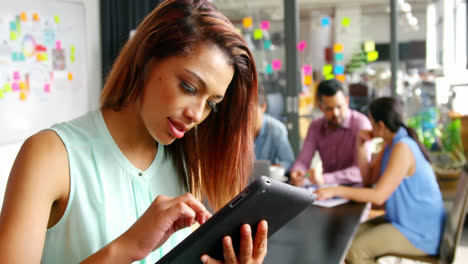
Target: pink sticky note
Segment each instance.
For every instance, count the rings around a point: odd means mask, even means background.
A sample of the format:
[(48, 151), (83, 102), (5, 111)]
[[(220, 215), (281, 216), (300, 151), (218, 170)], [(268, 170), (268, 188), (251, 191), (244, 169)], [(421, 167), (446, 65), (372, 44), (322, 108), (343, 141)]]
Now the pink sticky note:
[(13, 79), (15, 80), (19, 80), (20, 78), (20, 73), (16, 71), (14, 72), (13, 73)]
[(306, 41), (302, 40), (304, 41), (300, 41), (297, 46), (297, 47), (300, 52), (303, 52), (306, 47)]
[(301, 68), (303, 68), (304, 75), (310, 75), (312, 72), (312, 66), (310, 65), (305, 65)]
[(14, 82), (11, 86), (12, 86), (12, 90), (15, 91), (19, 91), (20, 89), (20, 87), (18, 83)]
[(273, 70), (280, 70), (282, 66), (282, 63), (280, 59), (276, 59), (272, 60), (272, 66)]
[(260, 27), (263, 31), (264, 30), (269, 30), (270, 28), (270, 21), (266, 20), (262, 21), (261, 20)]
[(57, 50), (61, 50), (62, 49), (61, 46), (61, 41), (60, 40), (56, 40), (56, 48)]
[(50, 93), (50, 84), (48, 83), (47, 82), (44, 86), (44, 92), (49, 93)]

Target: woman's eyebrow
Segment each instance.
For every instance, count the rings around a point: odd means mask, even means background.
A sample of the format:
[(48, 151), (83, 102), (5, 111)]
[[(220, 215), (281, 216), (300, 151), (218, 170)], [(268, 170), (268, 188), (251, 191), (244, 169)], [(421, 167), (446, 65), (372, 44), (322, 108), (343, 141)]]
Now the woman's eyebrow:
[[(207, 90), (207, 86), (203, 79), (197, 74), (194, 72), (190, 70), (185, 68), (184, 70), (188, 73), (190, 74), (198, 80), (201, 84), (205, 90)], [(214, 95), (215, 98), (223, 99), (224, 97), (221, 95)]]

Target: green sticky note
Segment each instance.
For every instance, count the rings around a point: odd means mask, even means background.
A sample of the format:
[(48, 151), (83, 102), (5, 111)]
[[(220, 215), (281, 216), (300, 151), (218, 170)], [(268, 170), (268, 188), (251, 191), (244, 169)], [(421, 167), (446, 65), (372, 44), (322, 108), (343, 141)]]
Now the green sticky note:
[(375, 42), (371, 41), (368, 41), (364, 43), (364, 51), (366, 52), (370, 52), (375, 51)]
[(54, 15), (54, 20), (58, 25), (60, 22), (60, 17), (58, 15)]
[(333, 65), (329, 64), (327, 64), (323, 66), (322, 72), (324, 76), (325, 76), (332, 73), (333, 71)]
[(12, 92), (12, 88), (10, 83), (6, 83), (3, 88), (3, 91), (6, 92)]
[(263, 37), (263, 33), (261, 29), (255, 29), (253, 34), (253, 38), (259, 40), (257, 39), (261, 39)]
[(342, 20), (342, 26), (347, 27), (350, 25), (350, 20), (351, 22), (350, 18), (346, 17), (343, 17)]
[(70, 46), (70, 51), (72, 55), (74, 55), (76, 50), (75, 51), (75, 46), (73, 45)]
[(325, 79), (328, 80), (334, 79), (335, 75), (333, 74), (327, 74), (326, 76), (325, 74)]
[(266, 74), (273, 74), (273, 69), (272, 64), (267, 64), (266, 69)]
[(4, 94), (3, 90), (0, 90), (0, 98), (4, 98)]
[(10, 39), (13, 40), (17, 40), (17, 32), (15, 31), (11, 31), (10, 34)]
[(272, 45), (272, 44), (271, 40), (265, 40), (264, 43), (264, 49), (266, 50), (270, 50)]
[(376, 51), (371, 51), (373, 52), (368, 52), (367, 55), (367, 61), (370, 62), (376, 61), (378, 58), (378, 52)]
[(72, 55), (70, 57), (71, 62), (75, 62), (75, 57), (76, 56)]

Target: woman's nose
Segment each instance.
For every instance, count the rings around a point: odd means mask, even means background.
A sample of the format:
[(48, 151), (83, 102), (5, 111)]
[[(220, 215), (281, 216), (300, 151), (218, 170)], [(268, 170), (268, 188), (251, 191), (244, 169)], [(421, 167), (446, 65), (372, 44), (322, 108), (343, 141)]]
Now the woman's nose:
[(204, 102), (197, 102), (187, 107), (185, 112), (185, 116), (189, 118), (191, 121), (191, 122), (196, 124), (200, 123), (203, 119), (203, 115), (206, 108), (205, 105), (207, 104)]

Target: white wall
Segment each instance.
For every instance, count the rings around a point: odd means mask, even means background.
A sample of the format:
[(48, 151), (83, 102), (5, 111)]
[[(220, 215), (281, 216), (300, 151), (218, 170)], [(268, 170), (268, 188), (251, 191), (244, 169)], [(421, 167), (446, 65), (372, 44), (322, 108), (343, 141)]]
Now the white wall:
[[(58, 0), (65, 2), (74, 2), (83, 3), (85, 7), (86, 20), (87, 48), (88, 55), (87, 66), (89, 105), (89, 109), (96, 109), (98, 106), (98, 100), (102, 85), (101, 80), (101, 53), (100, 26), (99, 5), (99, 1), (93, 0)], [(4, 193), (9, 174), (15, 158), (23, 142), (19, 142), (11, 144), (0, 146), (0, 204), (3, 204)]]

